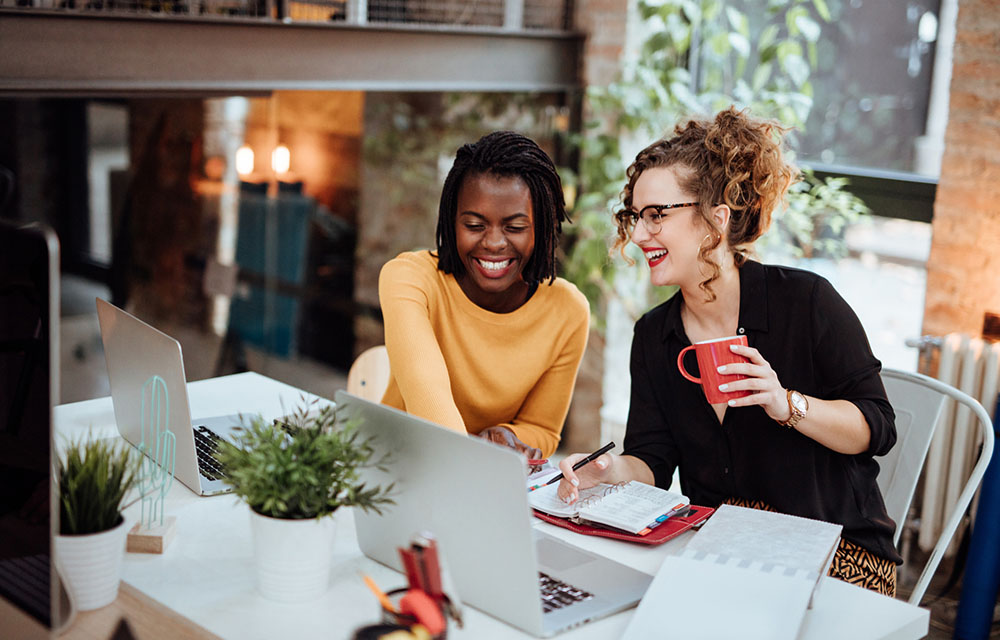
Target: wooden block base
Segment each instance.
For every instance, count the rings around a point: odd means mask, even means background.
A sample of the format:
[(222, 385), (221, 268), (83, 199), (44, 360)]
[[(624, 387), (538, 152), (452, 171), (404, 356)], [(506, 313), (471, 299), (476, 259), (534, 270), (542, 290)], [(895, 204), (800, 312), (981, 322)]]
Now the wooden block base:
[(126, 550), (129, 552), (162, 554), (176, 534), (176, 516), (165, 516), (163, 525), (155, 525), (151, 527), (141, 527), (138, 522), (128, 533)]

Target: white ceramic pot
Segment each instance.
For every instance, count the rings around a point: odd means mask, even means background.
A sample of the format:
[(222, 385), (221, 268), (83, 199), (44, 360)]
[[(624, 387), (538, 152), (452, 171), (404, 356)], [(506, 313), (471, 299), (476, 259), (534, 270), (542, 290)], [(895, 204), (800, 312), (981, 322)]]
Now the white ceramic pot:
[(57, 535), (55, 539), (56, 555), (68, 590), (77, 610), (92, 610), (108, 605), (116, 599), (119, 590), (122, 561), (124, 557), (127, 533), (126, 523), (124, 519), (115, 527), (99, 533), (78, 535)]
[(266, 598), (281, 602), (302, 602), (318, 598), (326, 592), (329, 582), (335, 531), (335, 520), (330, 516), (317, 519), (296, 520), (272, 518), (258, 514), (251, 509), (251, 524), (258, 590)]

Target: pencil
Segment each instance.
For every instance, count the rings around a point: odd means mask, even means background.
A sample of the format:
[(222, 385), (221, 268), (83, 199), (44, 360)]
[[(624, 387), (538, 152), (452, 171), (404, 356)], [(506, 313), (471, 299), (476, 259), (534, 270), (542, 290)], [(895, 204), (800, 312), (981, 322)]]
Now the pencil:
[(360, 574), (366, 584), (376, 596), (380, 602), (383, 609), (392, 613), (397, 613), (396, 607), (393, 604), (389, 598), (376, 584), (368, 575)]
[[(575, 471), (607, 452), (614, 448), (615, 444), (614, 442), (610, 442), (573, 465), (572, 468)], [(546, 486), (559, 481), (565, 476), (560, 472), (545, 483)]]

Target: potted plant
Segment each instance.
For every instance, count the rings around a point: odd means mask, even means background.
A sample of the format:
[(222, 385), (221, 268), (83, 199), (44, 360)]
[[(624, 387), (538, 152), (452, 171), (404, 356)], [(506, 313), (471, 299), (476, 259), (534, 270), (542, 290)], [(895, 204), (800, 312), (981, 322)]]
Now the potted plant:
[(335, 521), (331, 516), (342, 506), (355, 506), (381, 513), (380, 507), (392, 503), (390, 495), (393, 486), (368, 488), (359, 478), (359, 472), (366, 467), (381, 467), (382, 459), (374, 460), (372, 441), (359, 435), (356, 422), (338, 423), (334, 406), (317, 408), (315, 402), (302, 406), (281, 422), (271, 422), (258, 418), (235, 435), (234, 442), (221, 441), (216, 456), (225, 471), (225, 481), (250, 508), (258, 590), (268, 599), (287, 602), (300, 602), (319, 597), (325, 592), (329, 581)]
[(57, 461), (57, 478), (59, 490), (59, 532), (55, 541), (56, 555), (71, 597), (78, 611), (101, 608), (116, 599), (120, 580), (121, 561), (124, 555), (127, 530), (121, 503), (136, 481), (139, 460), (126, 445), (105, 440), (71, 442)]

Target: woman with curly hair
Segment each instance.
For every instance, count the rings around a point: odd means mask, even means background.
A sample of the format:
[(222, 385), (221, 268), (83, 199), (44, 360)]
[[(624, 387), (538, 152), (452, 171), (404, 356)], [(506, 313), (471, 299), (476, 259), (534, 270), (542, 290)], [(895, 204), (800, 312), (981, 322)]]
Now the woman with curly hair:
[(565, 211), (561, 182), (552, 161), (536, 143), (518, 133), (500, 131), (460, 148), (443, 186), (437, 228), (437, 251), (405, 252), (387, 263), (380, 273), (379, 290), (391, 376), (382, 402), (436, 423), (517, 449), (531, 459), (551, 455), (558, 444), (589, 332), (589, 308), (586, 299), (571, 283), (556, 277), (555, 255)]
[[(784, 160), (781, 145), (785, 129), (729, 108), (708, 121), (694, 120), (677, 126), (673, 135), (642, 150), (628, 169), (622, 210), (616, 214), (618, 249), (630, 241), (642, 248), (655, 286), (677, 285), (679, 293), (644, 315), (635, 326), (631, 357), (631, 400), (623, 455), (607, 455), (573, 473), (571, 466), (581, 455), (571, 455), (560, 465), (565, 476), (558, 491), (565, 501), (575, 501), (580, 489), (601, 482), (636, 480), (667, 488), (678, 468), (683, 492), (695, 503), (713, 507), (724, 503), (768, 509), (843, 525), (842, 540), (830, 571), (836, 577), (891, 595), (895, 592), (896, 565), (902, 562), (892, 543), (895, 524), (888, 516), (876, 480), (879, 468), (873, 457), (885, 454), (896, 441), (894, 414), (880, 379), (881, 363), (875, 358), (857, 316), (826, 279), (810, 272), (750, 260), (753, 243), (768, 229), (774, 209), (781, 204), (798, 171)], [(747, 376), (723, 386), (722, 391), (750, 391), (749, 395), (710, 406), (700, 386), (685, 380), (677, 369), (678, 355), (687, 345), (728, 336), (747, 336), (749, 346), (732, 345), (732, 351), (748, 360), (719, 368), (721, 373)]]

